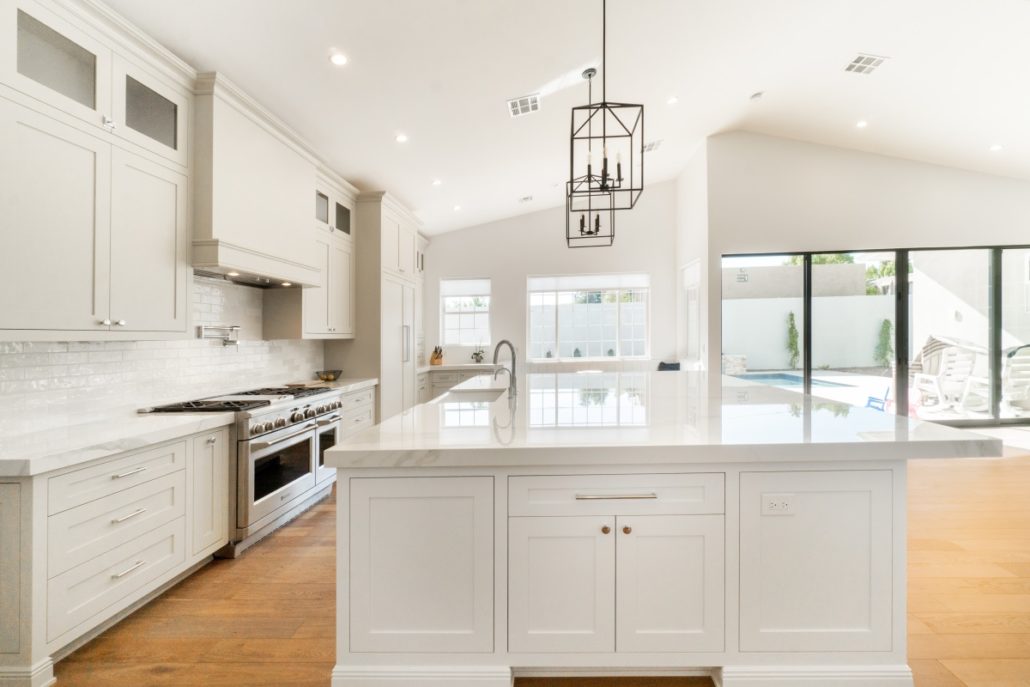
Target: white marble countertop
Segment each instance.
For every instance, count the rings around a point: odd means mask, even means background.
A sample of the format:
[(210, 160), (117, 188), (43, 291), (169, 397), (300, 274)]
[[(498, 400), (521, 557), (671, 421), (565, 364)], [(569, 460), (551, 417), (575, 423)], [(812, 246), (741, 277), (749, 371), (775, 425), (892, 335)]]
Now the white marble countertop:
[(768, 463), (798, 461), (830, 462), (941, 457), (997, 456), (1002, 454), (1002, 443), (985, 435), (835, 402), (724, 376), (711, 385), (705, 373), (689, 372), (583, 373), (521, 375), (516, 398), (507, 398), (507, 376), (482, 375), (462, 383), (448, 393), (346, 439), (327, 453), (326, 463), (335, 467), (475, 467), (740, 462)]
[[(14, 434), (8, 433), (0, 437), (0, 477), (30, 476), (80, 464), (216, 428), (232, 425), (235, 421), (235, 413), (185, 413), (139, 414), (136, 406), (112, 410), (109, 416), (83, 421), (82, 413), (73, 408), (62, 410), (48, 409), (47, 428)], [(326, 387), (346, 393), (377, 386), (377, 378), (344, 378), (331, 383), (312, 381), (307, 386)]]
[(504, 367), (504, 363), (477, 363), (470, 362), (466, 363), (445, 363), (441, 365), (422, 365), (417, 368), (417, 373), (420, 374), (430, 372), (463, 372), (482, 371), (484, 370), (491, 371), (499, 367)]

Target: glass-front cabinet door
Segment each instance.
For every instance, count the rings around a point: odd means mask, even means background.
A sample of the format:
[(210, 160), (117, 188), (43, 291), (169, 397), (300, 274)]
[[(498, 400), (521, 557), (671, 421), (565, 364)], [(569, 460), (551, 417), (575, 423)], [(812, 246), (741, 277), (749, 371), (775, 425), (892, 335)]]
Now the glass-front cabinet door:
[(109, 119), (111, 58), (110, 50), (87, 34), (61, 19), (39, 4), (30, 0), (0, 0), (0, 81), (30, 97), (99, 126)]
[(187, 139), (188, 135), (187, 124), (190, 118), (189, 107), (189, 94), (177, 87), (169, 84), (118, 55), (114, 56), (113, 86), (115, 133), (125, 139), (185, 167), (188, 161)]

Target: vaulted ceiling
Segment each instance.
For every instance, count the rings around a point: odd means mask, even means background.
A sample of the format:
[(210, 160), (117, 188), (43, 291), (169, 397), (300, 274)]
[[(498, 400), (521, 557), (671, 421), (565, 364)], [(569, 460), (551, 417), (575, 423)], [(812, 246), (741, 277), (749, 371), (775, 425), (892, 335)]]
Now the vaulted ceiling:
[[(569, 109), (588, 99), (582, 69), (601, 62), (601, 0), (107, 0), (111, 6), (198, 69), (223, 72), (318, 147), (323, 157), (361, 190), (388, 189), (418, 213), (430, 235), (560, 204), (568, 166)], [(704, 136), (733, 129), (743, 129), (1010, 176), (1030, 179), (1030, 80), (1025, 77), (1030, 58), (1030, 1), (1018, 0), (608, 0), (608, 99), (646, 105), (646, 140), (663, 142), (646, 160), (648, 182), (675, 177)], [(506, 99), (535, 92), (543, 93), (541, 111), (519, 118), (509, 117)], [(844, 67), (860, 52), (890, 57), (870, 75), (847, 72)], [(333, 49), (347, 55), (348, 64), (337, 68), (328, 59)]]

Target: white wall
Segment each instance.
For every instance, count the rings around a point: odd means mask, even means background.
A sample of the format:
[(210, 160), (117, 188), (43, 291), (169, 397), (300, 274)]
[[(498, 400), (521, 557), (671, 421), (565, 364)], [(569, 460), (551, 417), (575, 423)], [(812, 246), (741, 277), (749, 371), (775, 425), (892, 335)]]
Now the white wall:
[[(565, 208), (554, 208), (433, 237), (426, 251), (425, 328), (427, 351), (439, 343), (439, 283), (442, 278), (490, 278), (492, 283), (491, 322), (491, 349), (500, 339), (509, 338), (518, 348), (520, 360), (525, 360), (527, 345), (527, 277), (541, 275), (624, 273), (649, 273), (651, 280), (651, 350), (653, 359), (674, 359), (676, 351), (675, 301), (676, 243), (676, 185), (673, 181), (648, 185), (634, 210), (621, 212), (617, 217), (615, 242), (612, 247), (569, 249), (565, 242)], [(470, 349), (445, 346), (445, 362), (467, 362)]]
[(707, 159), (708, 301), (707, 333), (710, 369), (719, 369), (720, 341), (720, 258), (725, 254), (794, 251), (839, 251), (900, 248), (1024, 244), (1030, 241), (1030, 183), (1022, 181), (896, 158), (744, 132), (733, 132), (708, 138)]
[[(677, 342), (677, 356), (689, 364), (702, 368), (707, 356), (706, 325), (708, 314), (708, 176), (707, 145), (701, 145), (692, 156), (676, 182), (677, 266), (678, 270), (676, 296)], [(688, 305), (688, 293), (693, 289), (697, 300), (696, 314), (691, 315)]]
[(134, 408), (273, 384), (313, 380), (315, 371), (324, 366), (324, 348), (321, 341), (262, 341), (262, 291), (256, 288), (199, 278), (194, 281), (192, 313), (194, 323), (241, 325), (241, 344), (237, 347), (224, 347), (220, 341), (191, 339), (168, 341), (80, 342), (0, 342), (0, 436), (45, 429), (51, 420), (46, 411), (74, 411), (77, 421), (84, 423), (109, 417), (113, 409)]

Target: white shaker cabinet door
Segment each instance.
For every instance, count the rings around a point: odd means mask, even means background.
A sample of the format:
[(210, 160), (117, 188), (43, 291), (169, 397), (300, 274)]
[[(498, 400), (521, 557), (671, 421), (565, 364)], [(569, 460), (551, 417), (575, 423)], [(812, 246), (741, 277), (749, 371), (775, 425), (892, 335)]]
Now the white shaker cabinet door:
[(321, 282), (319, 286), (306, 288), (302, 290), (302, 312), (304, 332), (308, 334), (330, 334), (329, 305), (328, 293), (330, 286), (331, 254), (332, 248), (328, 239), (322, 235), (317, 235), (314, 242)]
[(720, 651), (724, 648), (724, 528), (722, 515), (707, 515), (661, 516), (619, 516), (617, 523), (617, 650), (621, 652), (687, 652)]
[(111, 281), (110, 313), (115, 330), (157, 332), (185, 332), (187, 324), (191, 285), (188, 264), (187, 177), (128, 152), (115, 147), (112, 160)]
[(353, 335), (354, 331), (353, 303), (354, 277), (354, 259), (351, 242), (342, 240), (333, 240), (329, 246), (327, 278), (328, 286), (328, 320), (330, 332), (337, 335)]
[(351, 652), (418, 653), (483, 653), (493, 651), (494, 555), (493, 516), (493, 477), (461, 477), (457, 478), (358, 478), (350, 480), (350, 600), (349, 639)]
[(0, 149), (3, 157), (0, 173), (0, 329), (106, 331), (109, 305), (111, 145), (90, 133), (0, 98)]
[(223, 545), (228, 541), (229, 487), (228, 481), (229, 467), (228, 447), (229, 429), (220, 429), (192, 438), (191, 486), (191, 518), (192, 522), (191, 541), (191, 555), (198, 555), (210, 548)]
[(612, 652), (615, 648), (615, 517), (591, 516), (587, 517), (509, 517), (509, 652), (562, 653)]

